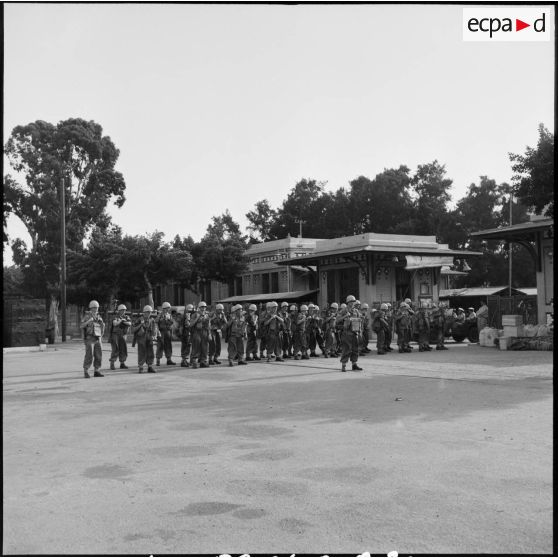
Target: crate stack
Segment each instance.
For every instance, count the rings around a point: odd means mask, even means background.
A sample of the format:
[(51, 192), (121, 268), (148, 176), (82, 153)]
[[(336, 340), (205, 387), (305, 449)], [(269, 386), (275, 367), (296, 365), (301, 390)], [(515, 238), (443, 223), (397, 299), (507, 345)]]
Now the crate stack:
[(523, 317), (520, 315), (502, 315), (503, 336), (499, 340), (499, 344), (500, 350), (507, 350), (513, 338), (522, 337), (524, 336), (524, 332)]

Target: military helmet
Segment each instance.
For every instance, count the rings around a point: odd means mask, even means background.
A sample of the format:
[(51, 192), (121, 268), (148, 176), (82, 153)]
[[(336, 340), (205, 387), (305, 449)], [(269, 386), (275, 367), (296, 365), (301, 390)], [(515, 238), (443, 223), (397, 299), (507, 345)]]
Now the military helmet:
[(99, 304), (98, 301), (94, 300), (91, 300), (88, 307), (91, 308), (95, 307), (98, 308), (99, 308)]
[(339, 307), (338, 303), (336, 302), (334, 302), (330, 304), (330, 308), (333, 309), (338, 309)]
[(469, 307), (468, 310), (470, 310), (474, 311), (474, 308), (473, 307)]
[(169, 302), (163, 302), (162, 305), (162, 309), (170, 308), (171, 306)]
[(406, 298), (404, 302), (410, 305), (412, 302), (410, 298)]
[(143, 309), (143, 312), (152, 312), (153, 310), (153, 308), (149, 305), (145, 305)]
[(190, 312), (194, 310), (194, 306), (192, 304), (188, 304), (185, 308), (185, 311)]
[(223, 304), (219, 303), (218, 303), (215, 308), (217, 310), (224, 310), (224, 308)]
[(320, 309), (318, 305), (313, 305), (314, 312), (315, 311), (319, 311)]
[(200, 303), (199, 301), (198, 308), (202, 307), (206, 307), (207, 306), (206, 302), (202, 301)]
[(392, 307), (392, 304), (388, 302), (388, 303), (385, 304), (389, 307), (387, 308), (390, 308)]
[(282, 302), (281, 304), (281, 308), (287, 307), (288, 309), (288, 305), (289, 306), (287, 302)]
[(232, 311), (234, 312), (240, 310), (242, 310), (242, 306), (241, 304), (237, 304), (233, 306)]
[(300, 311), (306, 311), (308, 310), (308, 306), (303, 304), (303, 305), (300, 306)]
[(346, 299), (346, 303), (353, 302), (357, 301), (356, 300), (356, 298), (352, 295), (348, 295)]
[(340, 305), (340, 309), (344, 309), (347, 308), (347, 304), (346, 303), (343, 303)]
[(254, 304), (250, 304), (248, 308), (248, 310), (253, 311), (257, 311), (257, 306)]
[(388, 310), (388, 307), (386, 303), (382, 303), (380, 306), (380, 310)]
[(363, 310), (369, 309), (369, 307), (368, 303), (363, 303), (361, 307), (362, 307), (362, 311)]
[(278, 303), (274, 301), (270, 302), (270, 308), (278, 307)]
[(291, 311), (295, 311), (297, 310), (297, 306), (294, 304), (290, 306), (289, 310)]
[(401, 308), (409, 308), (408, 304), (405, 302), (401, 302), (400, 307)]
[(118, 311), (123, 310), (127, 310), (127, 308), (125, 304), (120, 304), (117, 309)]
[(360, 300), (356, 299), (358, 300), (355, 300), (355, 306), (358, 305), (362, 304), (361, 303)]
[(458, 311), (464, 312), (464, 309), (460, 307), (459, 306)]

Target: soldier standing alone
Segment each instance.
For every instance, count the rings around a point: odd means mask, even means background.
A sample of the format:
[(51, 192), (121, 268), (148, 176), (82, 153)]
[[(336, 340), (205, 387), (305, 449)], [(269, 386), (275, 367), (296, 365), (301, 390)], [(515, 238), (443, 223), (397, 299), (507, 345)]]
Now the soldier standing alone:
[(85, 355), (83, 364), (84, 374), (84, 378), (90, 378), (88, 371), (92, 363), (94, 365), (94, 377), (101, 377), (105, 376), (99, 370), (102, 363), (102, 355), (101, 340), (105, 327), (104, 322), (98, 313), (99, 309), (99, 304), (96, 300), (92, 300), (89, 304), (89, 310), (85, 315), (81, 322), (81, 327), (84, 331)]

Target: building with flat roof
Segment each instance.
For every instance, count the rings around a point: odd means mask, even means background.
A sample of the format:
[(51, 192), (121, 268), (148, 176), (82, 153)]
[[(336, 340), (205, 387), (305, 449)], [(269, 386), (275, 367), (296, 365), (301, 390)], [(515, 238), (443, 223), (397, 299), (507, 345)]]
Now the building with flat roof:
[(376, 303), (387, 301), (396, 301), (408, 298), (419, 301), (426, 306), (439, 299), (439, 290), (447, 285), (441, 285), (442, 269), (449, 270), (462, 266), (465, 257), (480, 256), (481, 252), (449, 249), (448, 244), (439, 244), (434, 236), (364, 233), (366, 234), (317, 241), (315, 249), (309, 254), (283, 259), (280, 264), (316, 268), (318, 277), (318, 304), (321, 306), (334, 301), (344, 301), (347, 295), (352, 294), (363, 302)]
[(249, 259), (248, 269), (239, 280), (242, 287), (235, 292), (229, 292), (228, 296), (221, 296), (219, 302), (227, 303), (248, 302), (262, 303), (270, 300), (283, 301), (315, 301), (317, 289), (317, 275), (315, 267), (311, 266), (288, 265), (282, 262), (294, 258), (308, 256), (313, 252), (320, 239), (300, 238), (289, 236), (283, 239), (254, 244), (248, 248), (246, 255)]

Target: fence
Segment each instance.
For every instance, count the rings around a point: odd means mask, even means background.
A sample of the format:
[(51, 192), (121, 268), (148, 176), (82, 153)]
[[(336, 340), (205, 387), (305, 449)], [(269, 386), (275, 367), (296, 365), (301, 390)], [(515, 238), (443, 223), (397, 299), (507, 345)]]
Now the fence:
[(526, 296), (516, 295), (514, 296), (488, 296), (487, 299), (489, 327), (500, 329), (502, 328), (502, 315), (521, 315), (523, 318), (523, 323), (537, 325), (537, 296)]

